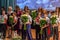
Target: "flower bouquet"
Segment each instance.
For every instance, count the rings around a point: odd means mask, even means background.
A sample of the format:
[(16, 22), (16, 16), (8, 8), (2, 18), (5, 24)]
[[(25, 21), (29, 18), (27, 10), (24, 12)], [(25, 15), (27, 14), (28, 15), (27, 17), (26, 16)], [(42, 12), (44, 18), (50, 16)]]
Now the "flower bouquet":
[(37, 15), (36, 10), (35, 10), (34, 11), (33, 10), (31, 14), (33, 21), (35, 19)]
[(12, 40), (22, 40), (21, 36), (17, 36), (19, 37), (12, 38)]
[(56, 16), (52, 16), (50, 19), (50, 23), (52, 24), (56, 24), (56, 20), (57, 20)]
[(28, 20), (28, 15), (24, 14), (25, 15), (21, 15), (21, 19), (24, 25), (24, 30), (26, 30), (26, 23)]
[[(44, 19), (40, 19), (40, 27), (46, 26), (44, 25), (48, 22)], [(42, 34), (42, 28), (40, 31), (40, 34)]]
[(35, 21), (34, 21), (37, 15), (36, 10), (33, 10), (31, 14), (31, 16), (33, 20), (33, 25), (35, 25)]
[(12, 17), (14, 16), (9, 16), (9, 24), (13, 25), (14, 18)]

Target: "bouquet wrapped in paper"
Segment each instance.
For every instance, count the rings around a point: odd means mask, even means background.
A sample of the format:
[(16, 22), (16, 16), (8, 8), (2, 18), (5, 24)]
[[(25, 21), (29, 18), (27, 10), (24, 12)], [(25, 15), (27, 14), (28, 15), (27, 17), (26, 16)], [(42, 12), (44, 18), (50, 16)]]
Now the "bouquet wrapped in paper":
[(9, 16), (9, 24), (13, 25), (14, 20), (13, 16)]
[(56, 16), (52, 16), (50, 19), (50, 23), (52, 24), (56, 24), (57, 17)]
[(33, 21), (33, 25), (35, 25), (35, 21), (34, 21), (37, 15), (36, 10), (33, 10), (31, 14), (32, 19)]
[(32, 19), (34, 20), (35, 19), (37, 15), (36, 10), (33, 10), (31, 14)]
[(44, 19), (41, 19), (40, 22), (40, 27), (42, 27), (48, 22)]
[[(47, 22), (43, 17), (41, 20), (40, 18), (40, 26), (41, 28), (44, 27)], [(42, 28), (40, 31), (40, 34), (42, 34)]]
[(21, 21), (23, 22), (24, 26), (24, 30), (26, 30), (26, 23), (28, 20), (28, 15), (24, 14), (25, 15), (21, 15)]
[(22, 40), (21, 36), (17, 36), (19, 37), (12, 38), (12, 40)]

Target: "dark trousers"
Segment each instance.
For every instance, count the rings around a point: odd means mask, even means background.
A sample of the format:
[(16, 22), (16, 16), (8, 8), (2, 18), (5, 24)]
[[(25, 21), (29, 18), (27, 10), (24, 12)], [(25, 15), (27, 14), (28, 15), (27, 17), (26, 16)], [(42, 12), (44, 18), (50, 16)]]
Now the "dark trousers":
[(6, 24), (0, 24), (0, 32), (2, 32), (5, 39), (6, 33)]
[(40, 30), (40, 25), (36, 25), (38, 24), (34, 25), (36, 26), (35, 30), (36, 28), (36, 40), (41, 40), (41, 36), (40, 32), (41, 28)]
[(42, 34), (42, 40), (46, 40), (47, 35), (47, 31), (45, 27), (42, 31), (43, 31)]
[(27, 31), (26, 30), (22, 30), (22, 40), (26, 40)]
[(24, 30), (24, 26), (23, 24), (22, 31), (22, 40), (26, 40), (26, 35), (28, 38), (28, 40), (32, 40), (31, 30), (29, 29), (31, 29), (31, 25), (27, 24), (26, 26), (27, 28), (28, 29)]
[(53, 30), (53, 40), (58, 40), (58, 27), (54, 27)]

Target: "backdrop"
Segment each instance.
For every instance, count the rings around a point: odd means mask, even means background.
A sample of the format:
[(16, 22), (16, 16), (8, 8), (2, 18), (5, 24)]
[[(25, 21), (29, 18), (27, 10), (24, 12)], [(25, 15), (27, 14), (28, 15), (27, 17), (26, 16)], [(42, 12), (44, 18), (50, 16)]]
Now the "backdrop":
[(24, 9), (24, 6), (28, 6), (30, 10), (31, 9), (37, 9), (39, 7), (46, 8), (44, 9), (51, 10), (55, 10), (56, 7), (60, 7), (60, 0), (17, 0), (16, 3), (21, 9)]

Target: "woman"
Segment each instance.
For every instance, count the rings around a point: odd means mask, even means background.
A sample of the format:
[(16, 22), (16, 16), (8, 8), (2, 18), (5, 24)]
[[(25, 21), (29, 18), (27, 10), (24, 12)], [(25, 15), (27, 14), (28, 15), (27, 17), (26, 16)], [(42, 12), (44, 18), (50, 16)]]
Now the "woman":
[(58, 13), (58, 20), (57, 18), (58, 22), (58, 40), (60, 39), (60, 12), (59, 12), (60, 10), (60, 8), (58, 9), (59, 11), (57, 11)]
[(8, 19), (7, 20), (8, 32), (8, 36), (10, 39), (11, 35), (11, 29), (12, 25), (10, 24), (9, 17), (12, 16), (13, 10), (12, 12), (12, 7), (10, 6), (9, 5), (7, 13)]
[(32, 18), (31, 17), (29, 14), (29, 9), (28, 11), (24, 13), (27, 15), (28, 15), (28, 22), (26, 22), (26, 28), (28, 29), (24, 30), (24, 25), (23, 23), (22, 30), (22, 39), (25, 40), (26, 40), (26, 36), (28, 36), (28, 40), (32, 40), (31, 29)]
[(46, 39), (49, 40), (50, 38), (51, 32), (51, 28), (50, 19), (49, 19), (47, 11), (46, 11), (44, 15), (45, 18), (47, 22), (46, 27), (46, 31), (45, 29), (46, 33)]
[(20, 19), (21, 14), (22, 16), (22, 10), (18, 7), (20, 6), (16, 6), (15, 9), (16, 15), (18, 19), (17, 23), (16, 27), (17, 25), (17, 32), (20, 36), (21, 28), (22, 30)]
[(17, 31), (17, 21), (16, 12), (13, 12), (12, 16), (13, 16), (14, 21), (13, 22), (12, 33), (12, 37), (14, 37), (14, 32)]
[(46, 24), (42, 27), (43, 34), (42, 32), (42, 40), (46, 40), (47, 38), (47, 22), (49, 19), (47, 16), (47, 10), (44, 9), (43, 11), (44, 15), (43, 19), (46, 20)]
[[(52, 24), (53, 30), (53, 40), (56, 40), (54, 39), (58, 40), (58, 22), (57, 19), (55, 24)], [(56, 12), (54, 12), (51, 17), (56, 16), (56, 18), (58, 18), (58, 14), (57, 16)]]
[(6, 32), (7, 24), (6, 26), (7, 22), (7, 16), (5, 10), (3, 10), (2, 13), (2, 20), (1, 18), (2, 22), (1, 24), (3, 25), (0, 25), (4, 28), (2, 29), (3, 31), (3, 38), (7, 37), (6, 36)]
[(40, 30), (41, 30), (40, 25), (41, 13), (42, 9), (41, 11), (41, 8), (38, 8), (38, 14), (36, 18), (35, 17), (35, 21), (36, 25), (35, 23), (36, 28), (35, 26), (36, 30), (36, 40), (40, 40), (41, 39)]

